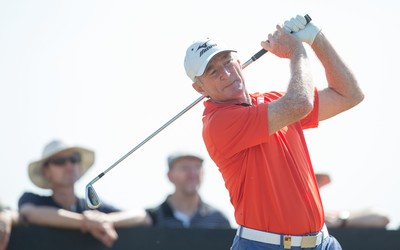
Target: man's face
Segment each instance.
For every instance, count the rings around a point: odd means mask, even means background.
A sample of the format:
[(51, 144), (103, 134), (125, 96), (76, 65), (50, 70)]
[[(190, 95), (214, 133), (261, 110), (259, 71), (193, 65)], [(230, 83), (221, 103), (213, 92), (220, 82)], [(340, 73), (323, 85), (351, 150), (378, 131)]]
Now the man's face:
[(231, 52), (221, 52), (213, 57), (208, 64), (202, 76), (198, 77), (196, 82), (192, 85), (198, 92), (205, 96), (210, 97), (214, 101), (218, 103), (234, 103), (241, 102), (246, 93), (246, 91), (240, 63), (232, 54)]
[(168, 172), (168, 176), (170, 181), (175, 185), (176, 191), (187, 195), (191, 195), (196, 194), (200, 186), (203, 177), (203, 173), (202, 162), (198, 159), (189, 157), (185, 157), (175, 161)]
[(51, 157), (43, 168), (43, 172), (45, 177), (51, 182), (53, 187), (58, 186), (69, 187), (73, 186), (77, 179), (78, 181), (80, 168), (79, 169), (81, 159), (79, 154), (75, 152), (70, 151), (66, 151), (57, 154)]

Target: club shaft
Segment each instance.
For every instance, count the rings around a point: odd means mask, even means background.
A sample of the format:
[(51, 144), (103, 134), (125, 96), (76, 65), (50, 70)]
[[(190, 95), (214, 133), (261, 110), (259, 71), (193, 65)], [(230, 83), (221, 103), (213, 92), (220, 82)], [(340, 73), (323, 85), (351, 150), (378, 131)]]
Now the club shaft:
[(130, 155), (142, 146), (159, 133), (176, 120), (192, 108), (198, 103), (206, 97), (202, 96), (201, 96), (198, 98), (184, 109), (167, 122), (162, 126), (150, 135), (140, 143), (127, 153), (118, 160), (108, 168), (100, 174), (90, 182), (92, 184), (99, 180), (99, 179), (116, 166), (124, 160)]

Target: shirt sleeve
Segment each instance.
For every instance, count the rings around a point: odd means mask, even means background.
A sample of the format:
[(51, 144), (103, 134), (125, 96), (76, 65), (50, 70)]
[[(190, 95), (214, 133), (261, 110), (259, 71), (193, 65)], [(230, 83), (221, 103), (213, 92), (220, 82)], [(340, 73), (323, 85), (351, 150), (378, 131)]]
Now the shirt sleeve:
[(268, 128), (267, 105), (266, 103), (255, 106), (246, 107), (240, 106), (232, 106), (220, 109), (209, 117), (206, 126), (203, 130), (203, 135), (209, 146), (219, 150), (221, 154), (230, 157), (244, 149), (249, 148), (262, 143), (268, 141), (269, 137)]
[(303, 129), (314, 128), (318, 127), (319, 123), (318, 117), (319, 109), (319, 100), (318, 91), (315, 87), (314, 92), (314, 101), (313, 110), (304, 118), (300, 121)]
[(18, 208), (21, 208), (21, 206), (28, 203), (33, 204), (37, 206), (48, 206), (57, 207), (57, 205), (52, 202), (51, 197), (43, 196), (38, 195), (30, 192), (25, 192), (20, 198), (18, 204)]

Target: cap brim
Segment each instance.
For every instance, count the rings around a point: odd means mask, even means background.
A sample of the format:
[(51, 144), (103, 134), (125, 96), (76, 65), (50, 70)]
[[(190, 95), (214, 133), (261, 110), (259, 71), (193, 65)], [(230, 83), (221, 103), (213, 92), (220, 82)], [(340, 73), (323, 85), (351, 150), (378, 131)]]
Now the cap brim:
[(203, 75), (205, 70), (210, 62), (214, 56), (220, 53), (227, 52), (236, 52), (235, 50), (229, 49), (223, 49), (214, 52), (208, 56), (206, 60), (205, 60), (197, 72), (195, 76), (198, 77)]

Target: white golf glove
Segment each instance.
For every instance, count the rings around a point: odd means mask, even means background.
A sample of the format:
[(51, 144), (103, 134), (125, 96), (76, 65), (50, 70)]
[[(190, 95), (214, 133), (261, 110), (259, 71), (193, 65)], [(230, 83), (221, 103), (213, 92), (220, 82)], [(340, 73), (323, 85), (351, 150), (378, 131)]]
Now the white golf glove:
[(284, 22), (284, 24), (283, 28), (288, 32), (292, 32), (300, 41), (308, 43), (310, 45), (312, 45), (315, 38), (321, 30), (321, 29), (316, 26), (312, 23), (311, 22), (307, 24), (307, 22), (304, 16), (298, 15), (296, 17), (292, 18), (291, 19)]

